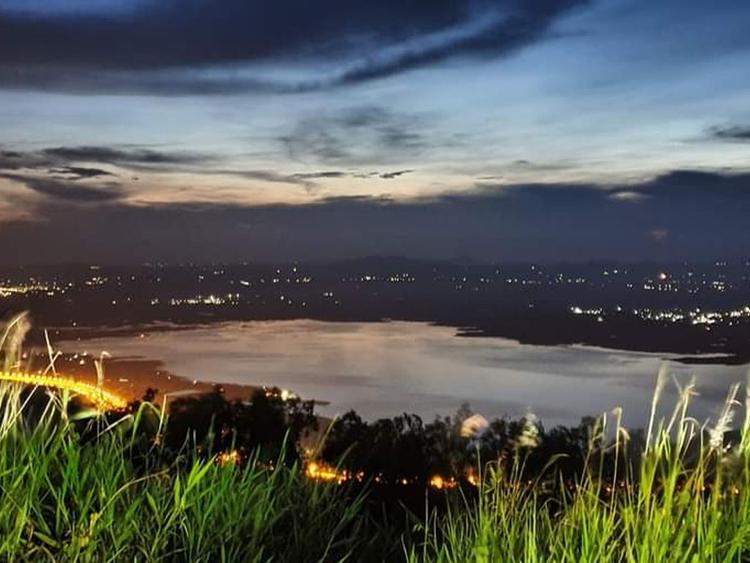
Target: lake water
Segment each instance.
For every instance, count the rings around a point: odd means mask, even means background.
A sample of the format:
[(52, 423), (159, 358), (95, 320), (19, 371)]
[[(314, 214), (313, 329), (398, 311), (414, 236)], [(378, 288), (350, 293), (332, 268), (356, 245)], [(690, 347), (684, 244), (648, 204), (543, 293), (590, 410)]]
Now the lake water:
[[(277, 386), (291, 389), (304, 397), (329, 401), (318, 409), (322, 414), (335, 415), (352, 408), (367, 418), (384, 417), (412, 411), (428, 419), (454, 413), (464, 401), (486, 417), (509, 415), (515, 417), (534, 411), (546, 424), (577, 423), (584, 414), (596, 414), (620, 406), (624, 408), (626, 422), (639, 427), (647, 420), (656, 374), (665, 357), (661, 355), (575, 346), (534, 346), (499, 338), (457, 338), (455, 329), (408, 322), (366, 323), (333, 323), (302, 320), (288, 321), (231, 323), (178, 331), (151, 333), (147, 338), (109, 337), (86, 342), (88, 350), (106, 350), (116, 356), (134, 356), (162, 360), (169, 371), (188, 378), (211, 382)], [(717, 412), (732, 382), (744, 381), (747, 367), (714, 365), (688, 366), (669, 361), (670, 370), (682, 382), (695, 374), (700, 395), (694, 401), (693, 415), (702, 419)], [(664, 400), (667, 404), (676, 396), (671, 383)]]

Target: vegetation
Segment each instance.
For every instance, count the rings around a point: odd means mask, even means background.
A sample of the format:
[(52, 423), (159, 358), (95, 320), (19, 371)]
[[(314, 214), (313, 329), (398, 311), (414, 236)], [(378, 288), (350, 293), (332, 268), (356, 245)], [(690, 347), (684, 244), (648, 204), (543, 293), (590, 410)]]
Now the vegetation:
[(343, 559), (366, 546), (360, 497), (343, 501), (345, 490), (306, 480), (297, 466), (217, 463), (216, 458), (203, 459), (187, 456), (168, 463), (163, 462), (158, 441), (153, 441), (148, 465), (138, 461), (140, 440), (135, 431), (148, 406), (118, 421), (115, 427), (100, 428), (94, 438), (84, 443), (72, 420), (59, 417), (63, 406), (53, 399), (32, 426), (22, 423), (18, 413), (27, 397), (15, 389), (2, 389), (3, 420), (0, 429), (0, 556), (3, 560), (136, 561), (172, 560), (187, 561), (310, 561)]
[[(550, 495), (549, 487), (557, 473), (552, 459), (548, 479), (527, 480), (522, 477), (523, 461), (508, 470), (497, 464), (487, 465), (477, 504), (432, 520), (426, 528), (426, 543), (409, 551), (409, 561), (628, 561), (747, 561), (750, 556), (750, 473), (748, 450), (748, 422), (744, 423), (738, 443), (730, 447), (725, 440), (738, 388), (733, 386), (717, 425), (709, 430), (687, 415), (688, 402), (695, 389), (690, 385), (683, 389), (680, 401), (671, 419), (650, 428), (643, 453), (633, 471), (632, 465), (617, 466), (622, 443), (628, 435), (620, 426), (614, 427), (617, 435), (607, 448), (612, 455), (611, 478), (603, 478), (601, 456), (607, 451), (592, 449), (582, 478)], [(662, 372), (655, 397), (657, 401), (666, 374)], [(602, 424), (597, 431), (603, 434), (607, 427)]]
[[(145, 400), (126, 411), (103, 414), (87, 409), (67, 395), (5, 383), (0, 388), (0, 560), (59, 561), (488, 561), (747, 561), (750, 557), (750, 424), (746, 418), (738, 431), (729, 431), (740, 388), (733, 386), (718, 421), (710, 428), (689, 417), (688, 407), (695, 388), (687, 384), (671, 418), (659, 422), (653, 414), (646, 433), (630, 435), (620, 424), (619, 411), (575, 428), (544, 430), (533, 418), (467, 425), (471, 412), (426, 424), (411, 415), (367, 423), (351, 412), (331, 425), (315, 460), (347, 478), (327, 482), (306, 472), (299, 440), (315, 422), (309, 405), (260, 392), (245, 402), (228, 403), (219, 393), (177, 401), (169, 413)], [(21, 325), (13, 325), (1, 336), (7, 370), (18, 369)], [(668, 375), (661, 371), (654, 399), (654, 413)]]

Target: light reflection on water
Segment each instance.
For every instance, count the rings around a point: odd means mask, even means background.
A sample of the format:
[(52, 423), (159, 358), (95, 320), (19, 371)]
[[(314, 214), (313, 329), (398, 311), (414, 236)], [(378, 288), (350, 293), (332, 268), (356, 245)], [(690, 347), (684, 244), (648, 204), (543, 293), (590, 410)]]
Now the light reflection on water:
[[(463, 401), (487, 417), (508, 415), (516, 417), (532, 410), (548, 425), (577, 423), (584, 414), (595, 414), (621, 405), (624, 409), (626, 423), (636, 426), (645, 424), (658, 368), (663, 359), (660, 355), (582, 347), (559, 347), (524, 345), (501, 338), (458, 338), (454, 329), (407, 322), (371, 323), (333, 323), (304, 320), (222, 324), (182, 331), (152, 333), (147, 339), (112, 337), (86, 342), (89, 349), (108, 351), (117, 356), (137, 356), (162, 360), (169, 371), (190, 379), (221, 383), (260, 384), (289, 388), (306, 398), (322, 399), (331, 403), (318, 409), (324, 415), (340, 414), (352, 408), (368, 419), (414, 411), (426, 419), (454, 413)], [(695, 373), (700, 395), (695, 400), (693, 414), (702, 419), (716, 413), (732, 382), (744, 381), (747, 367), (713, 365), (691, 366), (670, 362), (671, 371), (683, 382)], [(675, 396), (673, 384), (665, 395), (667, 403)]]

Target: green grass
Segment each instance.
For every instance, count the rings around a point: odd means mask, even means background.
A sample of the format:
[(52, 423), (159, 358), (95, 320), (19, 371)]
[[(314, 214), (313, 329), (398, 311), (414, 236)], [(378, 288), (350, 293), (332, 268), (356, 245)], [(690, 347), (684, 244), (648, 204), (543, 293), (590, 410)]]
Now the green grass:
[[(308, 482), (297, 468), (279, 464), (271, 470), (249, 462), (244, 468), (190, 457), (179, 464), (140, 467), (134, 460), (131, 438), (140, 413), (119, 423), (115, 428), (102, 429), (92, 441), (84, 445), (72, 425), (60, 420), (52, 402), (40, 422), (30, 428), (16, 420), (6, 419), (0, 434), (0, 560), (68, 561), (316, 561), (345, 559), (362, 546), (361, 498), (345, 501), (342, 489)], [(17, 390), (7, 388), (0, 390), (6, 412), (14, 410), (8, 403), (21, 399)]]
[[(546, 491), (555, 480), (554, 463), (547, 477), (530, 484), (520, 478), (523, 461), (520, 457), (513, 470), (504, 472), (492, 464), (487, 465), (478, 503), (466, 503), (443, 518), (432, 518), (424, 529), (425, 542), (408, 552), (409, 561), (469, 562), (533, 562), (537, 561), (574, 562), (651, 562), (750, 561), (750, 435), (746, 419), (737, 443), (729, 449), (722, 439), (737, 403), (738, 387), (733, 387), (715, 427), (707, 428), (688, 416), (689, 400), (695, 389), (690, 385), (683, 389), (672, 418), (657, 423), (652, 415), (646, 446), (633, 470), (622, 467), (615, 482), (601, 477), (601, 459), (605, 454), (616, 460), (629, 437), (615, 419), (615, 440), (608, 441), (606, 448), (592, 448), (586, 475), (571, 486), (560, 486), (552, 496)], [(654, 412), (666, 377), (664, 370), (660, 375), (654, 402)], [(602, 437), (608, 429), (603, 424), (597, 430)]]

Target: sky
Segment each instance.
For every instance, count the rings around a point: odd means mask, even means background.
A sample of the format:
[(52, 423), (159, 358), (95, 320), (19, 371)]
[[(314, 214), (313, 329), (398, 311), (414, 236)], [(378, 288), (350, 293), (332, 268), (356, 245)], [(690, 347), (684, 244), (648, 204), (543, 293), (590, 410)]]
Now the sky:
[(750, 258), (750, 65), (750, 3), (743, 0), (379, 0), (275, 0), (0, 0), (0, 263), (99, 262), (225, 262), (255, 260), (322, 260), (369, 255), (399, 255), (435, 259), (562, 261), (599, 259), (676, 261)]

